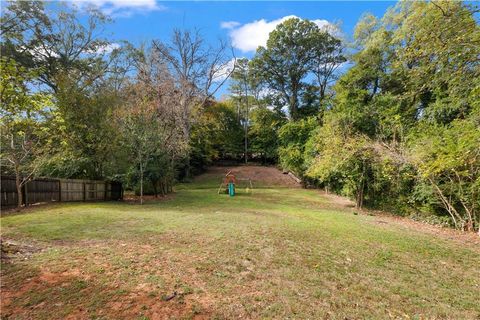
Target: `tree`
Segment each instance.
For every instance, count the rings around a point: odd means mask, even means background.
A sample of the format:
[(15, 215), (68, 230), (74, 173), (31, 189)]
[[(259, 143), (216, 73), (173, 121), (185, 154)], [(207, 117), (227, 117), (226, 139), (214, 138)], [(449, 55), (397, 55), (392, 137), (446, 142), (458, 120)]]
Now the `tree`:
[(328, 87), (333, 81), (337, 80), (336, 72), (341, 65), (347, 61), (347, 60), (343, 53), (344, 47), (341, 40), (329, 33), (334, 31), (332, 30), (317, 30), (313, 36), (313, 59), (311, 60), (312, 66), (312, 73), (314, 74), (316, 81), (320, 103), (324, 101)]
[(36, 1), (9, 2), (2, 17), (2, 54), (15, 60), (17, 64), (28, 70), (36, 70), (37, 91), (52, 92), (55, 105), (49, 111), (44, 123), (51, 133), (45, 143), (50, 149), (50, 157), (39, 169), (42, 174), (66, 177), (104, 178), (111, 160), (114, 136), (111, 124), (111, 111), (118, 99), (120, 89), (127, 75), (132, 59), (132, 50), (122, 50), (102, 37), (103, 26), (110, 20), (97, 10), (89, 9), (80, 13), (72, 6), (67, 4), (51, 5)]
[[(192, 111), (196, 105), (204, 105), (213, 96), (229, 77), (232, 71), (228, 67), (230, 59), (227, 53), (227, 47), (225, 43), (221, 42), (217, 48), (212, 47), (207, 45), (198, 31), (178, 30), (174, 30), (170, 43), (157, 40), (153, 41), (153, 49), (160, 63), (165, 66), (173, 80), (175, 91), (174, 91), (178, 105), (176, 112), (177, 124), (181, 126), (184, 138), (187, 142), (190, 138), (192, 122)], [(186, 176), (189, 177), (190, 173), (190, 161), (187, 156)]]
[(408, 3), (403, 2), (394, 7), (383, 19), (385, 27), (394, 30), (391, 40), (395, 55), (392, 64), (393, 70), (402, 80), (405, 91), (402, 95), (404, 100), (410, 100), (418, 119), (435, 123), (447, 124), (455, 119), (467, 117), (472, 110), (471, 101), (473, 89), (477, 80), (480, 76), (480, 61), (478, 57), (480, 37), (480, 28), (474, 15), (479, 13), (479, 8), (460, 2), (440, 1)]
[(304, 84), (303, 82), (309, 71), (309, 61), (312, 55), (311, 49), (312, 45), (311, 41), (312, 39), (311, 35), (319, 28), (312, 22), (296, 18), (292, 18), (278, 25), (275, 30), (271, 32), (267, 43), (267, 47), (258, 47), (255, 58), (252, 61), (252, 65), (255, 71), (268, 85), (272, 89), (276, 91), (280, 94), (283, 104), (288, 105), (290, 117), (294, 120), (298, 118), (299, 100)]
[(0, 27), (0, 35), (8, 42), (14, 39), (20, 41), (22, 40), (25, 32), (34, 30), (42, 25), (46, 25), (49, 24), (49, 20), (45, 12), (44, 3), (40, 1), (8, 1), (8, 5), (5, 6), (4, 11), (0, 19), (1, 22)]
[(140, 203), (143, 204), (144, 175), (148, 165), (155, 156), (159, 155), (160, 143), (165, 133), (160, 130), (161, 129), (157, 120), (157, 112), (148, 100), (141, 96), (133, 99), (127, 103), (121, 111), (117, 113), (118, 124), (122, 133), (122, 138), (121, 143), (129, 152), (130, 158), (139, 172), (140, 178)]
[(47, 175), (51, 175), (70, 178), (102, 179), (112, 173), (109, 167), (116, 149), (116, 134), (112, 119), (114, 110), (120, 105), (121, 98), (108, 83), (90, 87), (79, 86), (66, 75), (58, 85), (56, 97), (56, 105), (50, 121), (51, 131), (57, 135), (49, 142), (55, 154), (48, 163), (44, 170)]
[(190, 147), (192, 151), (192, 166), (200, 171), (203, 170), (205, 166), (211, 164), (213, 160), (224, 159), (239, 159), (242, 153), (243, 137), (242, 133), (243, 129), (232, 104), (229, 101), (225, 102), (213, 102), (202, 107), (194, 109), (196, 121), (192, 128)]
[(291, 18), (278, 25), (275, 30), (270, 33), (266, 48), (259, 47), (252, 62), (252, 67), (256, 75), (265, 82), (268, 88), (278, 95), (283, 106), (288, 106), (289, 115), (294, 121), (300, 118), (299, 110), (301, 106), (301, 97), (307, 87), (308, 75), (313, 75), (316, 80), (321, 99), (324, 98), (327, 85), (332, 79), (338, 66), (346, 60), (342, 55), (342, 47), (341, 42), (326, 31), (321, 29), (313, 22), (296, 18)]
[(156, 49), (144, 52), (139, 52), (136, 63), (137, 73), (131, 84), (125, 87), (123, 91), (123, 101), (119, 103), (119, 107), (116, 113), (118, 126), (122, 135), (121, 142), (127, 151), (127, 155), (133, 163), (133, 171), (138, 171), (140, 180), (140, 190), (141, 202), (143, 198), (145, 176), (149, 179), (154, 189), (159, 188), (162, 193), (171, 190), (171, 186), (175, 177), (175, 169), (177, 161), (184, 157), (187, 151), (188, 142), (184, 138), (182, 134), (182, 127), (178, 125), (177, 98), (174, 80), (163, 62), (159, 57)]
[(261, 159), (264, 164), (271, 162), (276, 162), (278, 157), (278, 148), (279, 144), (278, 133), (279, 130), (286, 120), (283, 114), (269, 109), (263, 106), (260, 106), (252, 110), (251, 117), (251, 123), (249, 131), (249, 136), (251, 152), (254, 154), (259, 154)]
[(431, 127), (423, 127), (419, 137), (415, 140), (415, 144), (411, 151), (412, 160), (418, 169), (421, 179), (432, 185), (436, 197), (443, 208), (450, 216), (456, 228), (469, 231), (480, 229), (480, 133), (477, 120), (456, 120), (449, 126), (438, 125)]
[(278, 151), (281, 165), (285, 169), (291, 170), (297, 174), (303, 176), (304, 169), (304, 149), (307, 141), (313, 131), (318, 125), (317, 119), (313, 117), (295, 121), (291, 121), (282, 126), (278, 131), (279, 143), (279, 147)]
[(2, 73), (0, 87), (1, 109), (0, 109), (2, 138), (1, 159), (4, 166), (9, 172), (13, 172), (16, 178), (16, 186), (18, 197), (18, 208), (23, 205), (22, 188), (36, 173), (46, 152), (42, 142), (46, 133), (44, 113), (51, 104), (50, 96), (40, 93), (33, 93), (29, 90), (28, 83), (32, 81), (37, 77), (36, 73), (17, 65), (14, 60), (0, 58)]
[(82, 21), (74, 7), (67, 5), (53, 7), (47, 14), (42, 2), (26, 2), (22, 5), (12, 1), (5, 9), (6, 13), (5, 20), (9, 23), (1, 30), (5, 35), (2, 45), (3, 56), (11, 57), (24, 67), (40, 70), (39, 80), (56, 94), (61, 79), (57, 76), (68, 74), (72, 80), (76, 81), (78, 86), (88, 86), (105, 74), (109, 66), (110, 54), (113, 48), (111, 43), (101, 37), (103, 26), (109, 19), (100, 12), (92, 8), (88, 9), (86, 21)]
[(244, 159), (247, 164), (248, 160), (248, 138), (249, 134), (248, 132), (250, 124), (250, 112), (252, 108), (259, 105), (262, 86), (252, 70), (249, 60), (245, 58), (235, 59), (235, 66), (231, 75), (230, 86), (229, 90), (232, 94), (231, 99), (238, 104), (238, 118), (242, 121), (244, 129)]

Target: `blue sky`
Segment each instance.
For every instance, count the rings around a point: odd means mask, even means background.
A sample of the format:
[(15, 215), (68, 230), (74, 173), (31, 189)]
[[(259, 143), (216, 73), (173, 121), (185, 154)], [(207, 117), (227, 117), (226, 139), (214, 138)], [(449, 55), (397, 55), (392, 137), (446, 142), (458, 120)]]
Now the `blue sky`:
[[(394, 5), (395, 1), (317, 1), (299, 2), (281, 1), (277, 2), (263, 1), (252, 2), (248, 1), (229, 2), (225, 1), (172, 1), (140, 0), (73, 0), (80, 6), (94, 4), (114, 18), (114, 22), (107, 26), (106, 35), (114, 41), (126, 40), (137, 45), (148, 42), (153, 39), (167, 40), (173, 28), (195, 28), (199, 29), (207, 42), (215, 43), (219, 37), (231, 42), (235, 48), (237, 57), (252, 57), (256, 46), (264, 43), (269, 31), (284, 19), (292, 15), (306, 19), (315, 20), (320, 26), (329, 23), (340, 23), (342, 31), (346, 38), (351, 38), (356, 23), (365, 11), (381, 17), (389, 7)], [(226, 93), (226, 87), (220, 93)]]
[[(345, 1), (291, 2), (283, 1), (279, 2), (259, 1), (255, 2), (245, 1), (230, 2), (216, 1), (212, 2), (202, 1), (154, 2), (156, 7), (151, 6), (143, 8), (139, 5), (135, 7), (128, 7), (129, 1), (125, 1), (124, 6), (120, 6), (112, 13), (115, 21), (108, 27), (108, 32), (112, 33), (113, 38), (119, 40), (124, 39), (136, 44), (153, 39), (167, 39), (173, 28), (199, 28), (207, 41), (214, 41), (219, 37), (230, 39), (229, 33), (243, 25), (264, 19), (267, 23), (291, 15), (312, 20), (325, 20), (332, 23), (340, 22), (344, 33), (348, 36), (352, 34), (355, 24), (364, 12), (370, 12), (378, 16), (382, 16), (388, 8), (396, 3), (392, 1)], [(222, 22), (237, 22), (241, 24), (233, 29), (222, 28)], [(129, 3), (150, 3), (155, 0), (133, 0)], [(252, 52), (237, 50), (238, 55), (251, 56)], [(101, 1), (90, 0), (94, 3), (110, 3), (110, 1), (100, 0)]]

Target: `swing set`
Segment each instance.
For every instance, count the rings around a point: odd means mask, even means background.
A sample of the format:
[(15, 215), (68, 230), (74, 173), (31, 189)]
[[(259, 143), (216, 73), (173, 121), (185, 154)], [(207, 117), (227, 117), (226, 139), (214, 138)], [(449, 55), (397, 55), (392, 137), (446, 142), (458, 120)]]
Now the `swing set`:
[[(230, 169), (227, 173), (223, 179), (221, 183), (217, 193), (220, 194), (223, 190), (223, 193), (229, 194), (230, 198), (234, 196), (236, 192), (236, 187), (239, 186), (239, 182), (245, 182), (246, 185), (245, 188), (246, 193), (250, 193), (252, 189), (253, 191), (253, 186), (252, 182), (250, 178), (246, 178), (240, 179), (235, 176)], [(240, 187), (237, 188), (240, 189)]]

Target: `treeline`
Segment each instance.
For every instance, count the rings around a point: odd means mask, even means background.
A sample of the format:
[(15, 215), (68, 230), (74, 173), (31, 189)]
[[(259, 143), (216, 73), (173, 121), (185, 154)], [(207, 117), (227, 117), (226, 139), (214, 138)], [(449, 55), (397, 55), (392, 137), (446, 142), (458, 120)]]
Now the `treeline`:
[(12, 1), (5, 5), (1, 23), (1, 131), (1, 147), (2, 174), (15, 174), (18, 190), (33, 176), (121, 180), (129, 188), (135, 189), (142, 198), (145, 191), (154, 195), (170, 192), (175, 181), (192, 177), (193, 166), (191, 142), (198, 136), (205, 136), (209, 128), (202, 129), (197, 120), (204, 118), (205, 110), (215, 105), (213, 95), (229, 76), (227, 65), (231, 59), (225, 43), (220, 42), (214, 47), (208, 45), (197, 31), (173, 30), (169, 40), (156, 40), (137, 48), (126, 42), (114, 43), (102, 35), (105, 26), (111, 20), (93, 7), (79, 13), (73, 5), (35, 1)]
[[(277, 160), (281, 166), (301, 176), (307, 185), (320, 187), (355, 199), (357, 207), (367, 206), (471, 231), (480, 229), (480, 33), (476, 17), (479, 8), (456, 1), (404, 1), (394, 6), (380, 19), (366, 13), (356, 25), (353, 44), (341, 41), (336, 27), (321, 29), (311, 22), (293, 18), (281, 24), (271, 33), (266, 47), (260, 47), (251, 61), (239, 60), (233, 76), (230, 104), (240, 104), (252, 155), (264, 154)], [(348, 57), (349, 68), (344, 68)]]

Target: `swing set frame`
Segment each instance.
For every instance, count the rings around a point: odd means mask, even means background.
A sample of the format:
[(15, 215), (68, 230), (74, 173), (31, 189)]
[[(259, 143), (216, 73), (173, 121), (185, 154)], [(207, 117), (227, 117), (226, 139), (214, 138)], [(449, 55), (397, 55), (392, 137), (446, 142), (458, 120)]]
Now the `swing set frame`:
[(217, 194), (221, 194), (222, 189), (227, 191), (226, 193), (228, 193), (228, 186), (229, 183), (233, 183), (236, 188), (237, 182), (238, 181), (245, 181), (247, 182), (246, 193), (250, 193), (253, 188), (252, 180), (249, 178), (237, 178), (232, 174), (231, 170), (227, 172), (227, 173), (223, 179), (218, 189)]

